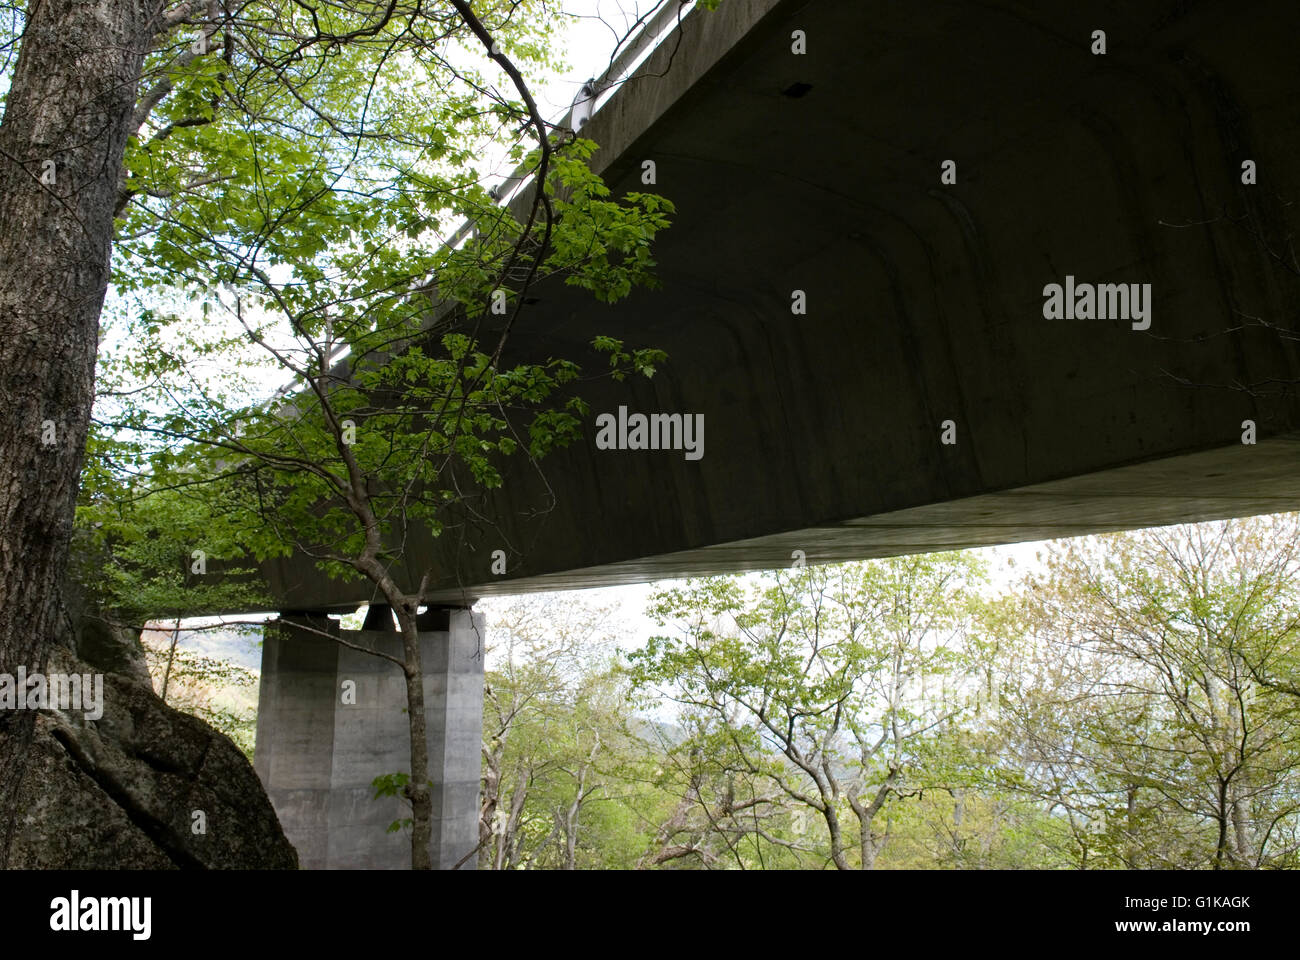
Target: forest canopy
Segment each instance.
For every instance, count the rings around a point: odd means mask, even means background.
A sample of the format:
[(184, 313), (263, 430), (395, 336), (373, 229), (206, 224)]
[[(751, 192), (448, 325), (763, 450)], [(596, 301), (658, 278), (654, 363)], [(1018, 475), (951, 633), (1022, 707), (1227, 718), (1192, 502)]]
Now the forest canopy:
[(1053, 542), (1024, 576), (995, 585), (978, 553), (934, 554), (694, 581), (656, 592), (650, 608), (664, 632), (629, 652), (603, 612), (558, 599), (539, 607), (516, 599), (494, 621), (484, 728), (484, 867), (737, 869), (822, 868), (1276, 869), (1300, 867), (1300, 555), (1300, 516), (1280, 515)]

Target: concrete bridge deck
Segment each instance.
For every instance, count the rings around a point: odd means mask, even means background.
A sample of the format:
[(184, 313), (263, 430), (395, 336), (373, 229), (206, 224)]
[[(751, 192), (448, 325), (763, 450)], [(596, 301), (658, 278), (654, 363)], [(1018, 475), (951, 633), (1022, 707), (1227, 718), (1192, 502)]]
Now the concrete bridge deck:
[[(1258, 322), (1293, 326), (1300, 306), (1300, 276), (1290, 238), (1300, 194), (1300, 128), (1294, 61), (1300, 6), (1267, 0), (1229, 4), (953, 2), (878, 4), (849, 0), (727, 0), (717, 12), (690, 14), (680, 48), (668, 43), (588, 123), (606, 179), (617, 191), (657, 189), (679, 210), (656, 250), (663, 287), (609, 307), (561, 284), (539, 287), (511, 342), (513, 358), (593, 358), (585, 344), (599, 332), (667, 350), (671, 359), (650, 383), (595, 383), (583, 391), (593, 410), (704, 414), (704, 457), (692, 462), (676, 451), (597, 450), (594, 421), (583, 442), (544, 461), (546, 483), (522, 470), (480, 507), (496, 524), (435, 538), (410, 530), (411, 560), (441, 572), (436, 599), (456, 603), (477, 596), (783, 564), (799, 548), (813, 561), (985, 544), (1300, 507), (1300, 448), (1288, 435), (1300, 428), (1292, 385), (1300, 375), (1295, 343)], [(1151, 327), (1136, 331), (1128, 319), (1043, 319), (1044, 287), (1069, 276), (1081, 282), (1151, 284)], [(322, 583), (309, 562), (293, 558), (270, 569), (273, 590), (287, 608), (341, 608), (368, 598), (365, 588)], [(1244, 419), (1256, 421), (1260, 444), (1241, 444)], [(491, 574), (491, 552), (507, 551), (507, 575)], [(657, 186), (641, 185), (642, 161), (656, 161)], [(793, 290), (806, 292), (807, 315), (791, 314)], [(1093, 30), (1106, 30), (1107, 54), (1091, 53)], [(940, 183), (942, 161), (956, 161), (956, 184)], [(940, 444), (942, 421), (955, 422), (957, 444)], [(1242, 184), (1243, 161), (1256, 163), (1258, 184)], [(807, 53), (792, 53), (793, 31), (805, 31)]]

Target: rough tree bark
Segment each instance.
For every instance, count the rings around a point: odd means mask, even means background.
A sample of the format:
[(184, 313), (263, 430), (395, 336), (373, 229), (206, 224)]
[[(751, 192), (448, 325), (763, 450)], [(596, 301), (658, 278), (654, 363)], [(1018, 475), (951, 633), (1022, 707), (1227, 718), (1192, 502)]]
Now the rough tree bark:
[[(114, 205), (143, 60), (160, 6), (156, 0), (43, 0), (30, 4), (0, 130), (0, 460), (0, 672), (42, 669), (57, 629), (60, 589), (68, 555), (78, 482), (93, 394), (99, 317), (108, 281)], [(0, 866), (5, 865), (15, 811), (13, 800), (24, 770), (26, 747), (35, 717), (33, 710), (0, 713)]]

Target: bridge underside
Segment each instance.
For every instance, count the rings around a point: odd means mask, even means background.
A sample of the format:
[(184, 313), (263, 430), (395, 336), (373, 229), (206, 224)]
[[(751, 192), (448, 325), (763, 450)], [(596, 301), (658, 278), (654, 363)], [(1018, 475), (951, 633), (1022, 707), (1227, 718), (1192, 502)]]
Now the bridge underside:
[[(630, 83), (586, 127), (615, 191), (654, 189), (677, 204), (676, 220), (655, 248), (662, 285), (609, 308), (560, 283), (540, 287), (511, 342), (511, 360), (566, 357), (600, 364), (586, 345), (597, 333), (667, 350), (670, 360), (651, 381), (584, 385), (593, 416), (583, 441), (544, 460), (544, 476), (520, 470), (476, 509), (490, 520), (451, 528), (440, 538), (409, 530), (408, 567), (441, 571), (434, 601), (459, 603), (486, 594), (587, 586), (788, 564), (795, 549), (811, 562), (944, 549), (1300, 508), (1300, 358), (1290, 331), (1300, 326), (1300, 269), (1289, 237), (1300, 215), (1300, 122), (1293, 71), (1300, 6), (1288, 0), (1192, 5), (1179, 2), (1072, 4), (729, 0), (715, 14), (691, 14), (680, 50), (661, 49), (642, 72), (667, 74)], [(704, 415), (704, 452), (597, 449), (596, 415), (629, 412)], [(1078, 283), (1150, 284), (1150, 329), (1134, 330), (1132, 318), (1044, 319), (1044, 285)], [(307, 559), (291, 558), (267, 569), (282, 609), (343, 609), (369, 598), (364, 587), (325, 583)], [(657, 185), (642, 185), (642, 161), (655, 160)], [(956, 161), (956, 184), (940, 183), (943, 161)], [(805, 291), (807, 314), (791, 314), (793, 291)], [(1244, 420), (1254, 421), (1260, 443), (1242, 444)], [(1107, 54), (1090, 52), (1096, 29), (1106, 30)], [(791, 52), (793, 30), (806, 32), (807, 54)], [(1255, 162), (1258, 184), (1242, 184), (1245, 160)], [(493, 574), (494, 550), (506, 552), (506, 575)], [(953, 421), (956, 444), (941, 443), (944, 421)]]

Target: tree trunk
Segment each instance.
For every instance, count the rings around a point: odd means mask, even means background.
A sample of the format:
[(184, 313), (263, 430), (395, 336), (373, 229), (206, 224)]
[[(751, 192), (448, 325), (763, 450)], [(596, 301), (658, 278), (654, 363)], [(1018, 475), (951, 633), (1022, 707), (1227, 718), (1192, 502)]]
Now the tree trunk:
[(181, 619), (177, 618), (172, 632), (168, 658), (161, 687), (160, 699), (166, 704), (170, 678), (177, 648)]
[(832, 862), (838, 870), (851, 870), (852, 868), (845, 856), (842, 834), (839, 819), (832, 800), (823, 796), (823, 806), (820, 811), (827, 826), (830, 842), (830, 854)]
[(953, 830), (951, 840), (952, 854), (956, 863), (961, 863), (966, 842), (961, 833), (964, 821), (965, 809), (965, 789), (959, 788), (954, 791)]
[(892, 831), (892, 819), (887, 819), (885, 833), (878, 837), (871, 832), (868, 825), (864, 825), (861, 843), (861, 870), (874, 870), (876, 861), (888, 842)]
[[(99, 317), (108, 281), (114, 205), (140, 73), (158, 6), (154, 0), (44, 0), (27, 5), (27, 19), (0, 128), (0, 400), (5, 410), (0, 422), (0, 672), (13, 673), (19, 665), (40, 672), (56, 631), (60, 588), (66, 565), (79, 475), (93, 395)], [(0, 867), (6, 863), (9, 837), (16, 817), (13, 795), (23, 774), (34, 713), (7, 710), (0, 720)]]
[(581, 783), (574, 799), (565, 812), (563, 825), (564, 829), (564, 854), (563, 869), (569, 871), (576, 871), (576, 849), (579, 813), (582, 805), (583, 791)]
[(405, 791), (412, 808), (412, 870), (432, 870), (431, 848), (432, 834), (432, 803), (428, 772), (428, 749), (423, 682), (423, 673), (415, 604), (393, 604), (403, 635), (405, 651), (405, 670), (410, 738), (410, 778)]
[(1218, 836), (1214, 861), (1214, 870), (1223, 869), (1223, 863), (1229, 840), (1228, 828), (1229, 824), (1229, 813), (1227, 797), (1227, 782), (1221, 779), (1218, 786), (1218, 804), (1215, 812), (1218, 829)]
[(496, 819), (501, 797), (501, 765), (504, 748), (499, 742), (492, 750), (485, 744), (482, 749), (485, 769), (483, 780), (479, 827), (480, 845), (478, 859), (479, 869), (490, 869), (495, 861), (494, 854), (497, 844), (494, 837)]
[(1132, 869), (1138, 868), (1138, 853), (1140, 849), (1140, 842), (1137, 829), (1138, 795), (1138, 786), (1130, 785), (1127, 790), (1126, 803), (1126, 835), (1124, 841), (1124, 856), (1125, 866)]
[(511, 806), (499, 842), (497, 860), (494, 869), (498, 870), (513, 869), (517, 867), (522, 855), (522, 839), (517, 836), (519, 824), (521, 820), (529, 791), (530, 778), (522, 769), (517, 775), (515, 787), (511, 795)]
[(1235, 855), (1241, 867), (1255, 867), (1255, 850), (1250, 836), (1249, 821), (1249, 802), (1239, 796), (1241, 789), (1234, 781), (1233, 797), (1230, 808), (1235, 840)]

